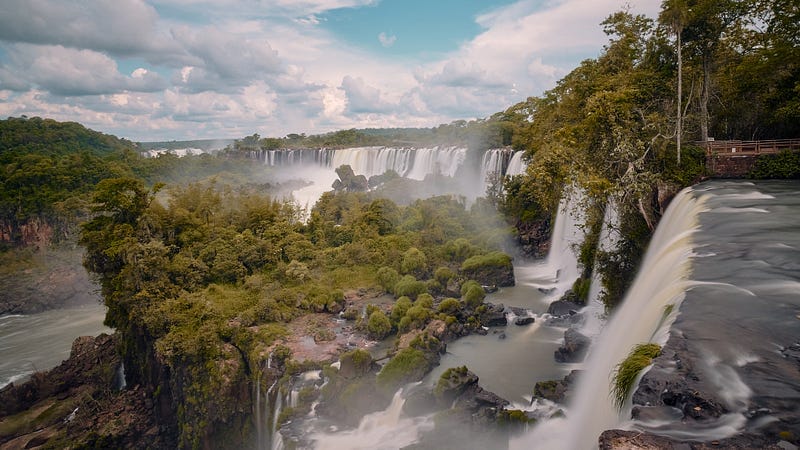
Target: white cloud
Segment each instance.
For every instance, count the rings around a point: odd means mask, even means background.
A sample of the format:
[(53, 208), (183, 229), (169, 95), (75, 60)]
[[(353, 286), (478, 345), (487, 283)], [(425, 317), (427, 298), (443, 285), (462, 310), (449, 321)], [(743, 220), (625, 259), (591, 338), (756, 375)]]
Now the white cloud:
[(393, 46), (397, 39), (398, 38), (394, 35), (389, 36), (385, 32), (381, 32), (378, 36), (378, 39), (382, 46), (387, 48)]
[[(282, 136), (289, 132), (315, 133), (350, 127), (383, 126), (430, 126), (457, 119), (483, 117), (551, 87), (581, 59), (597, 54), (607, 40), (598, 24), (611, 12), (621, 9), (627, 0), (552, 0), (542, 5), (541, 0), (522, 0), (475, 18), (483, 31), (456, 50), (428, 63), (371, 52), (341, 41), (325, 30), (320, 14), (338, 8), (369, 7), (380, 0), (136, 0), (63, 2), (59, 0), (7, 0), (0, 2), (0, 115), (41, 115), (63, 120), (74, 120), (136, 140), (202, 137), (235, 137), (254, 133)], [(634, 7), (652, 16), (657, 12), (661, 0), (638, 0)], [(397, 43), (397, 37), (383, 31), (377, 38), (386, 48)]]
[(89, 50), (80, 50), (58, 46), (35, 46), (27, 44), (18, 44), (8, 49), (10, 62), (5, 69), (12, 78), (25, 76), (30, 82), (52, 93), (65, 96), (75, 96), (111, 93), (122, 90), (129, 90), (146, 92), (162, 90), (166, 87), (165, 81), (156, 73), (141, 71), (130, 77), (122, 75), (118, 70), (116, 62), (104, 54)]

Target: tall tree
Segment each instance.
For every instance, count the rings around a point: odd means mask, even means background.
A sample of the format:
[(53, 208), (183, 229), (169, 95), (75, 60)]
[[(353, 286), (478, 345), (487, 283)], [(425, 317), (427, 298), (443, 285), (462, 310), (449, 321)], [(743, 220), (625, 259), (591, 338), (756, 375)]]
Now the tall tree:
[(677, 71), (677, 86), (676, 131), (677, 162), (680, 166), (681, 160), (682, 120), (682, 76), (683, 68), (681, 35), (688, 19), (687, 5), (684, 0), (665, 0), (662, 4), (662, 10), (659, 19), (662, 24), (669, 27), (676, 37)]
[(688, 42), (692, 44), (701, 59), (703, 79), (701, 85), (701, 91), (699, 100), (701, 141), (707, 141), (709, 137), (709, 115), (708, 108), (711, 92), (712, 75), (715, 54), (723, 36), (731, 25), (735, 23), (748, 9), (748, 0), (688, 0), (686, 3), (687, 19), (684, 36)]

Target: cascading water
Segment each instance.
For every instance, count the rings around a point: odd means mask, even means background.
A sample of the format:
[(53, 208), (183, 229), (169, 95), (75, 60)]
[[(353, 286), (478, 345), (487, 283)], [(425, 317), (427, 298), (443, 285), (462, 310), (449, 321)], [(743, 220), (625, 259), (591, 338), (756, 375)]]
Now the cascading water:
[(508, 165), (507, 169), (505, 173), (508, 176), (514, 176), (524, 174), (527, 167), (527, 164), (523, 158), (525, 151), (516, 151), (513, 155)]
[[(648, 342), (664, 343), (666, 335), (665, 307), (675, 305), (682, 300), (686, 287), (692, 253), (691, 237), (697, 226), (697, 216), (704, 208), (702, 200), (695, 199), (688, 188), (681, 192), (672, 202), (654, 235), (639, 272), (623, 302), (618, 308), (590, 350), (584, 372), (581, 376), (565, 419), (552, 419), (537, 426), (532, 433), (511, 442), (511, 449), (535, 447), (553, 449), (589, 449), (594, 447), (601, 432), (616, 427), (628, 416), (629, 410), (620, 412), (615, 408), (610, 393), (611, 382), (616, 367), (636, 345)], [(673, 320), (676, 307), (670, 315)]]
[(582, 192), (576, 191), (574, 195), (562, 198), (559, 205), (556, 219), (554, 223), (549, 252), (547, 257), (543, 264), (536, 265), (529, 268), (533, 272), (527, 277), (535, 280), (531, 285), (548, 293), (554, 301), (570, 288), (580, 274), (575, 247), (584, 239), (584, 233), (581, 227), (585, 220), (578, 206), (582, 200)]
[[(603, 291), (601, 276), (598, 270), (594, 269), (592, 273), (592, 278), (585, 308), (581, 312), (585, 319), (580, 331), (587, 337), (594, 338), (599, 334), (605, 322), (602, 317), (604, 313), (605, 307), (600, 298)], [(618, 212), (615, 204), (610, 200), (606, 205), (601, 231), (598, 240), (597, 248), (598, 252), (609, 252), (616, 249), (620, 240), (618, 228), (619, 222)]]

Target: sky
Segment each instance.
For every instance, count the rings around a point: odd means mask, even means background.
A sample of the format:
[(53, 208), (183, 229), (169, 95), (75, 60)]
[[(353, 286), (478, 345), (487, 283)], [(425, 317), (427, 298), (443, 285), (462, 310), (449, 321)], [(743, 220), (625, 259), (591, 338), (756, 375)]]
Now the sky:
[(585, 59), (596, 57), (608, 41), (599, 24), (610, 14), (627, 6), (634, 12), (656, 17), (661, 0), (1, 0), (0, 5), (0, 117), (38, 116), (81, 123), (93, 129), (137, 141), (183, 140), (209, 138), (238, 138), (255, 133), (278, 138), (290, 133), (314, 134), (349, 128), (428, 127), (457, 120), (487, 117), (531, 96), (540, 95)]

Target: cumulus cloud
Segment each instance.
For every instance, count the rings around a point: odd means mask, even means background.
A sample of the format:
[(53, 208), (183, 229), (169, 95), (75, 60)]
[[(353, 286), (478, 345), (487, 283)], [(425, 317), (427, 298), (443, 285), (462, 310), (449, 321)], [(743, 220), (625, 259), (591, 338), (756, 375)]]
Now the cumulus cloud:
[(347, 100), (347, 111), (354, 113), (373, 113), (384, 112), (392, 106), (381, 98), (381, 92), (379, 89), (369, 85), (360, 77), (355, 78), (348, 75), (343, 78), (341, 85), (341, 89), (345, 92)]
[(85, 0), (80, 2), (55, 0), (4, 0), (0, 5), (0, 40), (45, 45), (59, 45), (82, 49), (88, 49), (122, 55), (136, 55), (151, 56), (160, 61), (167, 59), (179, 51), (159, 29), (157, 11), (142, 0)]
[(10, 64), (4, 69), (9, 78), (0, 73), (5, 85), (7, 79), (12, 81), (23, 76), (32, 84), (52, 93), (65, 96), (95, 95), (127, 90), (146, 92), (158, 91), (166, 87), (165, 81), (157, 74), (142, 70), (129, 77), (120, 73), (114, 60), (103, 54), (90, 50), (80, 50), (58, 46), (34, 46), (26, 44), (18, 44), (9, 49)]
[(382, 46), (387, 48), (393, 46), (397, 39), (398, 38), (394, 35), (389, 36), (385, 32), (381, 32), (378, 36), (378, 39)]

